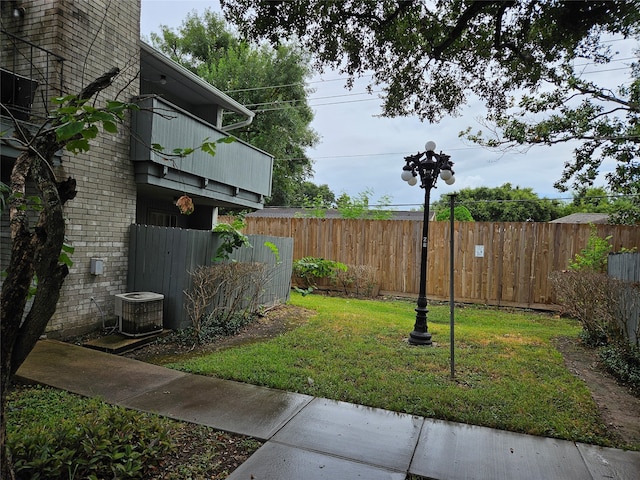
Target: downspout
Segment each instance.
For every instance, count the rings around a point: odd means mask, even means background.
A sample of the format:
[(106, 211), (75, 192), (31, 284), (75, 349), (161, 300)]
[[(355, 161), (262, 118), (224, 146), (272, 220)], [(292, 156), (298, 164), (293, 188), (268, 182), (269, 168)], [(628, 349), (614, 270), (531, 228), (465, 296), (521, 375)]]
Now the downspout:
[(224, 132), (226, 132), (240, 128), (242, 128), (251, 124), (255, 116), (255, 112), (249, 112), (250, 114), (246, 120), (229, 125), (221, 128)]

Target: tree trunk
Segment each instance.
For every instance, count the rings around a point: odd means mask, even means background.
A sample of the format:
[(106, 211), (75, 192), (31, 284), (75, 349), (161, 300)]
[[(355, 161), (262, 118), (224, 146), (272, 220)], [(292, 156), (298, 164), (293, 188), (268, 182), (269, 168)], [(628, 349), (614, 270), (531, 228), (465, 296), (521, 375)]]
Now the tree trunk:
[[(52, 169), (52, 160), (54, 153), (64, 147), (67, 141), (58, 141), (54, 128), (60, 124), (54, 121), (53, 125), (41, 128), (37, 137), (29, 142), (28, 150), (18, 156), (11, 175), (10, 219), (12, 247), (10, 261), (0, 297), (0, 408), (0, 473), (2, 479), (14, 479), (11, 457), (6, 441), (6, 416), (7, 396), (11, 387), (13, 376), (35, 345), (55, 311), (63, 281), (69, 272), (67, 266), (58, 262), (64, 241), (65, 227), (63, 208), (66, 201), (76, 197), (75, 181), (71, 178), (62, 182), (58, 182)], [(31, 229), (29, 225), (25, 192), (28, 178), (34, 181), (42, 207), (37, 224)], [(89, 99), (108, 86), (120, 70), (114, 68), (91, 83), (78, 95), (77, 100)], [(35, 273), (37, 280), (37, 290), (31, 307), (25, 318), (24, 313)]]

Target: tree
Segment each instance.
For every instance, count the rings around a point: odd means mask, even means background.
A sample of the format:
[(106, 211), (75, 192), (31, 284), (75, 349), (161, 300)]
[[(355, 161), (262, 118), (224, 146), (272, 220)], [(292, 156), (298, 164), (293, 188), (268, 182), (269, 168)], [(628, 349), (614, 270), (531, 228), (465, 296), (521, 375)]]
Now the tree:
[(605, 64), (615, 56), (606, 42), (613, 35), (637, 38), (640, 32), (640, 9), (637, 0), (566, 1), (558, 0), (420, 2), (389, 0), (327, 2), (319, 0), (280, 1), (220, 0), (224, 13), (251, 39), (269, 39), (274, 44), (287, 37), (299, 38), (304, 47), (314, 52), (319, 66), (335, 68), (349, 76), (348, 86), (358, 74), (373, 72), (372, 84), (383, 86), (383, 114), (387, 116), (414, 115), (432, 122), (458, 113), (473, 95), (486, 104), (486, 123), (492, 126), (497, 137), (487, 139), (482, 132), (462, 132), (471, 140), (494, 148), (579, 141), (573, 159), (566, 163), (564, 173), (557, 183), (558, 188), (567, 189), (572, 183), (581, 187), (593, 183), (604, 157), (617, 160), (616, 173), (607, 177), (613, 192), (622, 194), (631, 189), (638, 193), (640, 166), (635, 159), (640, 152), (640, 65), (636, 62), (629, 67), (631, 83), (612, 90), (584, 79), (581, 74), (585, 63)]
[[(19, 143), (21, 152), (12, 169), (9, 186), (0, 183), (1, 206), (10, 208), (11, 256), (0, 295), (0, 419), (0, 444), (2, 478), (14, 478), (10, 457), (6, 451), (6, 422), (5, 409), (12, 378), (33, 348), (55, 312), (63, 283), (69, 272), (71, 248), (64, 244), (66, 226), (63, 206), (77, 195), (76, 180), (70, 176), (65, 180), (58, 180), (54, 172), (53, 156), (58, 150), (66, 149), (75, 154), (90, 151), (90, 141), (98, 136), (101, 127), (106, 133), (115, 134), (128, 111), (139, 108), (134, 104), (109, 99), (101, 108), (89, 102), (111, 84), (119, 72), (119, 68), (113, 68), (92, 82), (78, 94), (52, 99), (56, 108), (50, 111), (47, 119), (33, 133), (12, 117), (15, 133), (12, 141)], [(226, 142), (226, 138), (213, 143), (205, 140), (198, 148), (213, 155), (215, 151), (215, 143)], [(196, 148), (175, 149), (173, 154), (162, 153), (166, 156), (186, 156)], [(33, 181), (36, 194), (27, 196), (27, 185)], [(31, 225), (33, 213), (37, 214), (37, 224)], [(27, 312), (27, 300), (32, 297), (33, 301)], [(4, 111), (10, 111), (0, 104)]]
[(364, 219), (369, 218), (377, 220), (385, 220), (391, 218), (393, 212), (384, 208), (391, 204), (391, 198), (385, 195), (380, 198), (378, 205), (370, 206), (370, 199), (373, 194), (372, 189), (367, 189), (353, 198), (346, 193), (342, 193), (336, 201), (336, 207), (341, 217), (347, 219)]
[[(473, 217), (469, 211), (466, 207), (462, 205), (454, 206), (454, 221), (474, 221)], [(451, 214), (451, 208), (439, 210), (436, 216), (436, 221), (449, 221)]]
[(336, 202), (335, 195), (327, 184), (317, 185), (311, 182), (307, 181), (301, 184), (296, 196), (294, 206), (311, 207), (322, 207), (327, 209)]
[[(86, 128), (87, 123), (94, 127), (97, 135), (98, 116), (103, 116), (102, 124), (105, 129), (112, 130), (125, 107), (124, 104), (113, 105), (101, 110), (88, 108), (86, 101), (108, 86), (120, 71), (114, 68), (87, 86), (79, 95), (62, 99), (50, 125), (45, 124), (34, 137), (14, 120), (18, 138), (25, 150), (19, 155), (12, 170), (9, 189), (10, 223), (12, 245), (10, 262), (2, 288), (0, 299), (1, 365), (0, 382), (1, 407), (0, 446), (2, 450), (2, 478), (14, 478), (9, 458), (5, 451), (6, 425), (5, 411), (7, 396), (13, 376), (35, 344), (55, 310), (63, 281), (69, 272), (67, 263), (59, 261), (64, 243), (65, 223), (62, 206), (76, 196), (76, 181), (72, 178), (62, 181), (56, 179), (52, 169), (52, 159), (55, 152), (64, 147), (82, 150), (94, 130)], [(26, 186), (29, 178), (33, 179), (38, 193), (39, 216), (37, 224), (33, 229), (29, 225), (29, 199), (26, 195)], [(26, 317), (23, 316), (35, 277), (37, 281), (37, 293)]]
[(295, 206), (301, 194), (301, 187), (312, 174), (312, 162), (305, 152), (306, 148), (314, 146), (319, 138), (310, 126), (314, 114), (307, 102), (310, 90), (305, 87), (305, 81), (311, 72), (309, 55), (292, 44), (284, 44), (274, 48), (264, 45), (259, 46), (243, 41), (229, 31), (223, 19), (213, 11), (206, 10), (200, 18), (195, 12), (188, 15), (177, 32), (161, 25), (161, 34), (152, 34), (151, 39), (154, 46), (216, 87), (233, 95), (236, 100), (257, 112), (255, 119), (250, 125), (234, 132), (236, 136), (274, 155), (272, 196), (265, 202), (269, 205)]
[(565, 208), (564, 215), (581, 212), (588, 213), (604, 213), (609, 214), (609, 223), (635, 225), (640, 221), (640, 204), (634, 196), (620, 196), (613, 194), (607, 189), (603, 187), (589, 187), (573, 193), (573, 200)]
[[(559, 201), (539, 198), (531, 188), (512, 187), (509, 182), (497, 188), (482, 187), (473, 189), (468, 187), (457, 192), (456, 203), (466, 207), (475, 221), (497, 222), (501, 221), (520, 222), (529, 221), (546, 222), (562, 216), (564, 211)], [(444, 210), (449, 210), (449, 198), (442, 197), (436, 204), (436, 210), (438, 214)]]

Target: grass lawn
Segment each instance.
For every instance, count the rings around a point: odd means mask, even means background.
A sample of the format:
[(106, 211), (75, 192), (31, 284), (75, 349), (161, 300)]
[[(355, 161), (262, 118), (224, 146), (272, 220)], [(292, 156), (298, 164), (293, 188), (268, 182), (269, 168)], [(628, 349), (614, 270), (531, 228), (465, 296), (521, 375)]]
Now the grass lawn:
[(184, 371), (230, 379), (359, 404), (429, 417), (596, 444), (616, 446), (599, 417), (597, 408), (586, 386), (565, 368), (561, 354), (553, 347), (552, 338), (560, 336), (576, 336), (581, 329), (577, 322), (536, 313), (467, 306), (456, 310), (456, 376), (450, 379), (449, 306), (429, 306), (429, 329), (436, 344), (433, 348), (410, 346), (406, 341), (415, 317), (413, 302), (361, 300), (311, 295), (292, 294), (291, 303), (317, 312), (307, 323), (274, 339), (215, 352), (166, 365)]

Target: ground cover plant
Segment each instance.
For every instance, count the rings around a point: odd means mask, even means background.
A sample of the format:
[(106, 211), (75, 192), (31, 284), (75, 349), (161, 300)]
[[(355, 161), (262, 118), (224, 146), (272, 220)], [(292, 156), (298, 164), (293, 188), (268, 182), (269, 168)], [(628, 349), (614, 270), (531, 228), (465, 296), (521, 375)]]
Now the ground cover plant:
[(10, 394), (8, 405), (8, 440), (17, 479), (72, 479), (135, 478), (173, 480), (204, 478), (215, 480), (225, 478), (251, 455), (261, 444), (252, 438), (225, 433), (203, 426), (189, 424), (106, 404), (98, 399), (89, 399), (48, 387), (20, 386)]
[(430, 306), (429, 327), (437, 344), (432, 348), (411, 347), (405, 341), (413, 324), (412, 303), (405, 301), (376, 301), (292, 294), (291, 304), (317, 311), (305, 325), (266, 341), (213, 352), (166, 365), (185, 371), (231, 379), (402, 412), (532, 434), (597, 444), (640, 449), (640, 445), (623, 445), (607, 430), (586, 385), (566, 370), (561, 354), (552, 346), (556, 337), (576, 337), (581, 329), (578, 322), (546, 314), (468, 306), (456, 310), (456, 376), (451, 380), (449, 373), (449, 306)]

